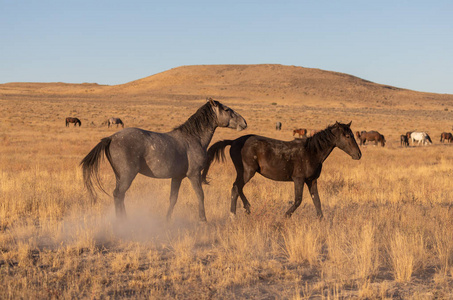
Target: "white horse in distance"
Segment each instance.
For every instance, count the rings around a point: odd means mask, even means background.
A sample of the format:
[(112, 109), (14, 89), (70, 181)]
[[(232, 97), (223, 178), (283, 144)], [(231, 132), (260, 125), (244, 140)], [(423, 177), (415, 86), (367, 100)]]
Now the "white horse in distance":
[(425, 132), (412, 132), (410, 136), (411, 138), (412, 143), (418, 142), (418, 144), (419, 146), (421, 142), (424, 145), (432, 144), (432, 141), (428, 134)]

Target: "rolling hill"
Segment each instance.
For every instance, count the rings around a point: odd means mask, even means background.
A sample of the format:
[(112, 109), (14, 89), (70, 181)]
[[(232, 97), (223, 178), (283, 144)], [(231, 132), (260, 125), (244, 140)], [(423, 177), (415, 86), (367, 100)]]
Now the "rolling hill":
[(80, 98), (106, 100), (125, 99), (129, 101), (140, 100), (190, 100), (211, 97), (233, 101), (256, 103), (268, 102), (292, 105), (296, 104), (315, 105), (321, 103), (328, 106), (373, 107), (401, 107), (425, 109), (448, 107), (453, 105), (453, 95), (445, 94), (424, 93), (371, 82), (351, 75), (341, 73), (301, 67), (270, 64), (260, 65), (207, 65), (185, 66), (175, 68), (144, 78), (123, 84), (110, 86), (86, 83), (82, 84), (54, 83), (9, 83), (0, 85), (0, 99), (55, 98)]

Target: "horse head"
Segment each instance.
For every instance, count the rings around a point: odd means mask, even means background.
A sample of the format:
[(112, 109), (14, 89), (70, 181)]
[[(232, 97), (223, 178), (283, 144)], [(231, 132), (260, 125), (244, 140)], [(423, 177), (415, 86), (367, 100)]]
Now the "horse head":
[(348, 124), (344, 124), (337, 122), (332, 127), (332, 132), (336, 138), (336, 146), (351, 156), (355, 160), (359, 160), (362, 155), (358, 145), (354, 137), (352, 130), (350, 128), (352, 121)]
[(218, 125), (220, 127), (225, 127), (229, 128), (236, 129), (240, 131), (247, 128), (247, 123), (245, 119), (239, 114), (230, 108), (211, 98), (206, 99), (212, 107), (217, 117)]

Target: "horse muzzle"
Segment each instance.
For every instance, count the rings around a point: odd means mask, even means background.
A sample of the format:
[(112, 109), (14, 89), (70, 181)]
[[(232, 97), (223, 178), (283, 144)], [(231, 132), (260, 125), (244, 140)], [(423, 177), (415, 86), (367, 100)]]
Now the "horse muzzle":
[(238, 130), (236, 131), (241, 131), (247, 128), (247, 124), (244, 118), (241, 123), (240, 121), (239, 124), (238, 122), (236, 129)]
[(360, 160), (362, 156), (362, 154), (359, 150), (359, 152), (353, 155), (351, 155), (351, 156), (353, 160)]
[(241, 131), (247, 128), (247, 126), (243, 126), (239, 125), (237, 127), (237, 131)]

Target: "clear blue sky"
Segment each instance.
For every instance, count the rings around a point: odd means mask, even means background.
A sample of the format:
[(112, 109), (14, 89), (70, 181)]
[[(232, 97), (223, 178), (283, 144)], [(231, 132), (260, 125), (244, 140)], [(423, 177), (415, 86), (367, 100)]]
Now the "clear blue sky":
[(453, 94), (453, 1), (382, 0), (332, 1), (245, 1), (174, 1), (170, 0), (148, 1), (90, 1), (42, 0), (38, 1), (0, 0), (0, 83), (13, 82), (65, 82), (72, 83), (93, 82), (111, 85), (125, 83), (184, 65), (215, 64), (252, 64), (271, 63), (316, 68), (350, 74), (378, 83), (421, 91)]

